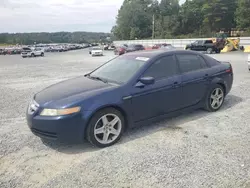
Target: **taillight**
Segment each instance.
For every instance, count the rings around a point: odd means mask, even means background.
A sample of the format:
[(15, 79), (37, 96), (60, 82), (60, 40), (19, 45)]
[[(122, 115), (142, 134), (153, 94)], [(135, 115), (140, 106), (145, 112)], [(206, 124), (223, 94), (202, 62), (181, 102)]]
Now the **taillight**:
[(227, 69), (226, 70), (227, 73), (232, 73), (233, 71), (231, 64), (229, 62), (230, 67)]

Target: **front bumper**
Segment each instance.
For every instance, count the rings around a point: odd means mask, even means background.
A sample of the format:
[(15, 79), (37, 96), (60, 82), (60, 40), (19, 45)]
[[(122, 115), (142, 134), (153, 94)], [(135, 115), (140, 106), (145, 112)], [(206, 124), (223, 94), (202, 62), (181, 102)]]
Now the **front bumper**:
[(70, 115), (65, 116), (49, 117), (41, 116), (37, 114), (29, 114), (27, 109), (26, 115), (27, 123), (32, 133), (41, 138), (52, 140), (56, 140), (61, 142), (70, 143), (79, 143), (83, 142), (84, 138), (84, 132), (86, 124), (87, 124), (83, 117), (81, 113)]
[(30, 54), (26, 53), (28, 54), (21, 54), (22, 57), (30, 57), (32, 55)]

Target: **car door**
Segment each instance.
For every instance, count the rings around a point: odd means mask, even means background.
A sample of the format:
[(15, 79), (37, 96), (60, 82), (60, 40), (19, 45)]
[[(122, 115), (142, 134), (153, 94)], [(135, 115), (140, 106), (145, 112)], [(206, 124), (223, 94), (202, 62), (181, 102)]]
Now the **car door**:
[(39, 48), (35, 48), (34, 51), (34, 52), (36, 56), (40, 55), (39, 52)]
[(177, 54), (176, 56), (177, 58), (181, 73), (182, 73), (181, 79), (182, 85), (182, 92), (184, 97), (182, 99), (182, 107), (186, 107), (194, 105), (201, 101), (205, 95), (207, 91), (210, 81), (210, 77), (208, 69), (208, 66), (204, 59), (200, 55), (190, 54)]
[(199, 41), (196, 41), (192, 43), (191, 46), (191, 50), (198, 50), (198, 45)]
[(168, 56), (162, 57), (154, 62), (140, 77), (155, 77), (155, 83), (150, 85), (146, 85), (143, 87), (137, 87), (133, 86), (132, 93), (133, 118), (135, 122), (141, 121), (161, 115), (162, 115), (175, 110), (180, 107), (181, 92), (181, 86), (180, 88), (181, 80), (181, 76), (178, 74), (179, 72), (178, 66), (174, 55), (170, 55)]

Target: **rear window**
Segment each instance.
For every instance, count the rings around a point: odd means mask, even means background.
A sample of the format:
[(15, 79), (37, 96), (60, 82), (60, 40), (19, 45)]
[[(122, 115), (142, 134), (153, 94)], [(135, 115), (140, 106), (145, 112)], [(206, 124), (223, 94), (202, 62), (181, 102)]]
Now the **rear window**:
[(178, 59), (181, 71), (183, 73), (199, 70), (207, 67), (206, 63), (200, 56), (191, 54), (179, 54), (175, 56), (178, 58), (176, 59)]
[(212, 44), (214, 42), (211, 40), (206, 40), (205, 43), (208, 44)]
[(92, 48), (92, 50), (101, 50), (101, 48), (99, 47), (96, 47)]
[(221, 62), (207, 55), (202, 56), (204, 57), (211, 67), (214, 66), (221, 64)]

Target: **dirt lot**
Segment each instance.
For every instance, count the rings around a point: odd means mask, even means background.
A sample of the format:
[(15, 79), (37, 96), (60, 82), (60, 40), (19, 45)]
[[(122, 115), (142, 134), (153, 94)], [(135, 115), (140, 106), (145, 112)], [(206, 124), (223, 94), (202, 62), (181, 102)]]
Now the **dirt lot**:
[(57, 82), (80, 75), (114, 57), (111, 52), (106, 52), (104, 57), (90, 57), (87, 50), (81, 50), (72, 52), (48, 54), (44, 57), (23, 59), (19, 56), (0, 56), (0, 184), (0, 188), (9, 188), (13, 187), (24, 188), (50, 188), (101, 187), (105, 188), (116, 187), (145, 188), (149, 187), (174, 188), (250, 188), (250, 75), (246, 65), (247, 54), (235, 52), (226, 54), (212, 55), (217, 59), (231, 62), (234, 69), (235, 77), (233, 89), (226, 99), (223, 107), (218, 113), (209, 113), (201, 110), (170, 119), (158, 124), (136, 128), (127, 132), (119, 143), (111, 147), (103, 149), (92, 148), (89, 144), (75, 145), (65, 145), (57, 143), (44, 143), (30, 132), (25, 120), (25, 113), (26, 107), (32, 95), (45, 87)]

